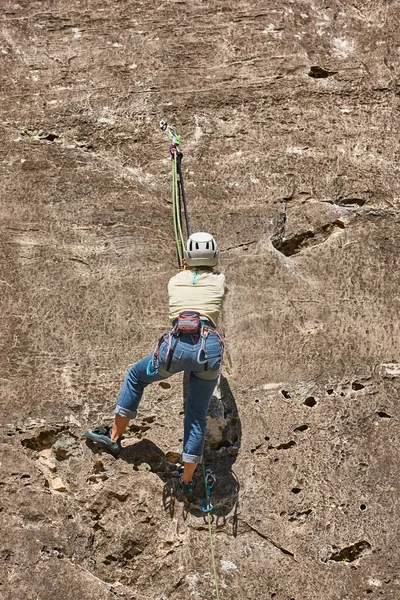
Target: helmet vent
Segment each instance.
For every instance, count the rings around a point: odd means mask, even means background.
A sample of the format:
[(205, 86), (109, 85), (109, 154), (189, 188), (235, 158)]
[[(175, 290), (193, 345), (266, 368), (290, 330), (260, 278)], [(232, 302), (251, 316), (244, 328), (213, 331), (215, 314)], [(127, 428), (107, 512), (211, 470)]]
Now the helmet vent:
[(199, 249), (199, 245), (197, 241), (196, 243), (196, 249), (198, 250)]

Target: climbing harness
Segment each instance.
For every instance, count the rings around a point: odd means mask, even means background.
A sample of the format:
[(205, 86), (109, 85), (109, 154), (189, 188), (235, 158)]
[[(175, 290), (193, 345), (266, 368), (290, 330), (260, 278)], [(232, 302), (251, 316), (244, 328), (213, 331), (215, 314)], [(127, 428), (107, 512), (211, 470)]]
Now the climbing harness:
[(151, 359), (147, 366), (146, 372), (148, 376), (154, 376), (158, 374), (159, 370), (159, 355), (161, 347), (166, 340), (168, 340), (167, 350), (163, 369), (168, 372), (170, 368), (175, 349), (178, 343), (180, 335), (193, 335), (197, 344), (199, 338), (201, 342), (197, 357), (198, 364), (205, 364), (204, 370), (208, 371), (208, 358), (206, 350), (206, 341), (210, 333), (215, 333), (220, 341), (221, 349), (221, 367), (222, 365), (224, 350), (224, 342), (222, 334), (212, 325), (205, 324), (201, 319), (199, 314), (195, 311), (182, 311), (179, 315), (177, 320), (171, 330), (161, 335), (157, 343)]
[(207, 371), (208, 359), (206, 351), (206, 342), (207, 338), (210, 333), (215, 333), (220, 341), (221, 349), (221, 366), (222, 366), (224, 350), (224, 340), (222, 334), (213, 326), (203, 324), (200, 331), (201, 345), (198, 354), (197, 359), (200, 364), (205, 364), (205, 371)]
[(217, 600), (221, 599), (219, 596), (218, 579), (215, 560), (215, 552), (211, 525), (212, 525), (211, 511), (213, 510), (213, 506), (211, 502), (211, 490), (214, 486), (216, 482), (216, 478), (211, 469), (205, 469), (204, 458), (202, 461), (202, 466), (204, 481), (206, 492), (206, 497), (203, 502), (201, 508), (207, 517), (210, 541), (211, 560), (212, 564), (214, 583)]
[(224, 345), (223, 336), (214, 326), (202, 323), (199, 313), (195, 311), (182, 311), (179, 315), (177, 320), (171, 330), (161, 335), (157, 343), (151, 359), (148, 364), (146, 371), (148, 376), (154, 376), (158, 374), (159, 368), (159, 355), (161, 347), (166, 340), (168, 340), (167, 350), (163, 369), (168, 372), (170, 368), (175, 349), (178, 343), (180, 335), (185, 335), (187, 334), (195, 336), (195, 343), (200, 337), (201, 343), (197, 357), (198, 363), (205, 365), (204, 370), (207, 371), (208, 363), (208, 358), (206, 350), (206, 341), (210, 333), (215, 333), (220, 341), (221, 347), (221, 366), (223, 361)]
[(147, 366), (146, 372), (148, 376), (154, 376), (158, 374), (159, 368), (159, 355), (160, 349), (165, 340), (168, 340), (168, 344), (165, 362), (164, 370), (168, 372), (171, 365), (172, 358), (178, 341), (178, 337), (175, 334), (174, 328), (169, 331), (169, 332), (162, 334), (158, 341), (152, 357)]
[(170, 143), (170, 151), (172, 163), (172, 198), (173, 216), (174, 234), (178, 260), (179, 266), (184, 269), (184, 253), (185, 245), (182, 226), (182, 206), (184, 211), (187, 237), (190, 237), (190, 230), (185, 191), (181, 164), (183, 155), (179, 148), (181, 137), (165, 120), (160, 120), (160, 126), (161, 130), (166, 131), (169, 137)]

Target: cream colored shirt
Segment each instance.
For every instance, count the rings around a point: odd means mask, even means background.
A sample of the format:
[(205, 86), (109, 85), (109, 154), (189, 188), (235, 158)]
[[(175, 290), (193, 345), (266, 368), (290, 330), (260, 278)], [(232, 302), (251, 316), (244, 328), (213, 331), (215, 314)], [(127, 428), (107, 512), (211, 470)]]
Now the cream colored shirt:
[(225, 276), (221, 273), (213, 272), (199, 268), (198, 270), (183, 270), (171, 278), (168, 284), (169, 306), (169, 317), (172, 322), (176, 319), (181, 311), (187, 310), (191, 310), (199, 312), (201, 317), (205, 318), (217, 325), (220, 310), (225, 290)]

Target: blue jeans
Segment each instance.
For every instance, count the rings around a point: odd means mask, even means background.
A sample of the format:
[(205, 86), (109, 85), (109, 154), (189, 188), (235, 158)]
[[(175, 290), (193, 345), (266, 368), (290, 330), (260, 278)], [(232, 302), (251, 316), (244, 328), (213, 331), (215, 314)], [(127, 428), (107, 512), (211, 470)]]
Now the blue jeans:
[(184, 423), (184, 434), (182, 460), (186, 462), (197, 463), (201, 462), (202, 458), (206, 428), (206, 416), (210, 401), (219, 375), (222, 358), (222, 345), (216, 333), (210, 333), (205, 341), (205, 353), (201, 352), (201, 340), (200, 336), (184, 335), (172, 338), (172, 358), (168, 368), (168, 338), (161, 344), (158, 357), (159, 363), (158, 371), (154, 373), (152, 367), (153, 353), (140, 360), (128, 370), (118, 398), (115, 413), (123, 417), (135, 418), (144, 389), (150, 384), (167, 378), (176, 373), (184, 371), (189, 373), (189, 380), (188, 393)]

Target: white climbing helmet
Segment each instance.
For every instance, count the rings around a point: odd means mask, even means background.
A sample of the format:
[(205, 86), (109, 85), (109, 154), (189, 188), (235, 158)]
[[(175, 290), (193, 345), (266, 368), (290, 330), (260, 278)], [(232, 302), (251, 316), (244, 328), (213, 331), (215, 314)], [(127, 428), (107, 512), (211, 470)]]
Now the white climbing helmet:
[(204, 232), (196, 232), (198, 233), (191, 234), (186, 243), (184, 254), (185, 261), (188, 266), (206, 266), (213, 267), (218, 263), (219, 251), (217, 243), (211, 234)]

